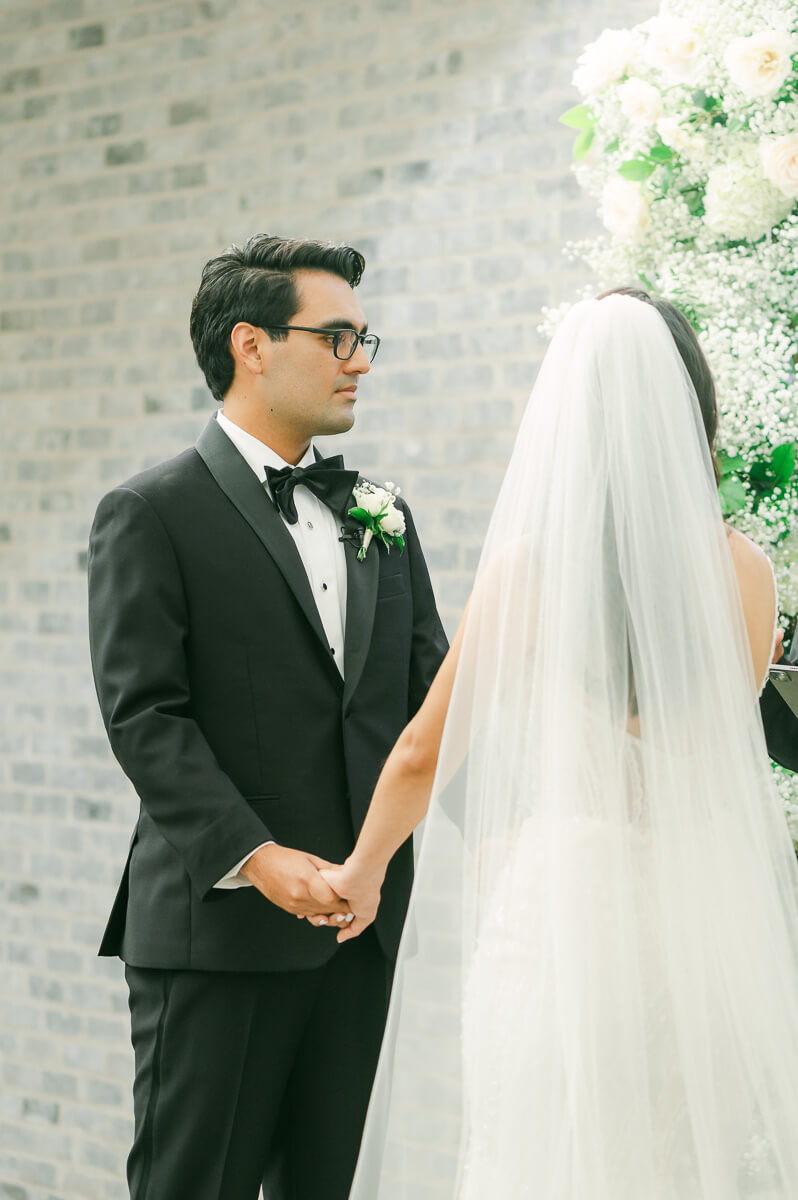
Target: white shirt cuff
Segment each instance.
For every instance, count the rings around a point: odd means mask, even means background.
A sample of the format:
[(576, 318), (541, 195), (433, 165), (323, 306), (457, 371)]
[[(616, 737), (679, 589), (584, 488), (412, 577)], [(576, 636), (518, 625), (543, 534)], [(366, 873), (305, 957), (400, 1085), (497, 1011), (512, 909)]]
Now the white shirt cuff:
[(267, 841), (256, 847), (238, 862), (217, 882), (212, 887), (222, 889), (232, 889), (254, 885), (244, 876), (239, 874), (241, 868), (252, 856), (258, 850), (267, 845), (276, 844), (272, 841)]

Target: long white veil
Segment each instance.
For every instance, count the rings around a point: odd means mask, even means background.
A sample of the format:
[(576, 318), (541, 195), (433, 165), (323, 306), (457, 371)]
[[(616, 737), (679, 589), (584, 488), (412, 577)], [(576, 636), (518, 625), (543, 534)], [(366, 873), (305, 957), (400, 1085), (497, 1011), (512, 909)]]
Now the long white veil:
[(627, 296), (576, 304), (553, 338), (525, 413), (480, 559), (443, 739), (384, 1044), (351, 1200), (718, 1200), (798, 1198), (798, 869), (767, 761), (740, 601), (696, 395), (670, 333), (655, 308)]

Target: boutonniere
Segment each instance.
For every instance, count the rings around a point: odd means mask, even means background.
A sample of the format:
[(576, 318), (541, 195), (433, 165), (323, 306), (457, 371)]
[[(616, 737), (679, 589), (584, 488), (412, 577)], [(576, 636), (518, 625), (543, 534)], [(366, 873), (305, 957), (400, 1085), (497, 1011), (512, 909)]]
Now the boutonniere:
[(396, 507), (395, 500), (401, 490), (389, 481), (382, 488), (366, 480), (354, 486), (353, 492), (357, 506), (348, 510), (348, 514), (364, 525), (362, 544), (357, 555), (358, 561), (363, 561), (373, 537), (376, 535), (385, 545), (389, 553), (392, 544), (398, 546), (402, 554), (404, 549), (405, 517)]

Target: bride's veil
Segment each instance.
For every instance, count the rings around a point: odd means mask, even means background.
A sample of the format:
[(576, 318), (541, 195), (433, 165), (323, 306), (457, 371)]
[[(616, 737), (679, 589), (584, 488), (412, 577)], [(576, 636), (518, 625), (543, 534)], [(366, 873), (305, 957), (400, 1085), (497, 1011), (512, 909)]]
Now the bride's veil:
[(493, 513), (477, 571), (395, 983), (387, 1031), (351, 1200), (523, 1200), (730, 1200), (749, 1195), (784, 1200), (798, 1198), (798, 870), (766, 757), (741, 606), (697, 397), (666, 323), (653, 307), (627, 295), (576, 304), (558, 329), (541, 367)]

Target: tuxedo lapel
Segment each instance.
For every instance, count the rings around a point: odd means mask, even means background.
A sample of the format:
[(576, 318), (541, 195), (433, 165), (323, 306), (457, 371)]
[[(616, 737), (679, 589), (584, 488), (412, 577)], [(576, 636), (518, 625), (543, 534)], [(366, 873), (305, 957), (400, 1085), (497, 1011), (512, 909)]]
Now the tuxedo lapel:
[[(253, 472), (213, 417), (197, 439), (196, 449), (221, 489), (238, 510), (254, 531), (279, 568), (329, 657), (329, 645), (324, 629), (299, 552), (279, 513)], [(331, 660), (331, 668), (339, 680), (341, 675)]]
[(347, 576), (347, 594), (344, 655), (344, 681), (343, 708), (345, 712), (359, 680), (368, 654), (374, 621), (379, 573), (379, 552), (377, 538), (373, 539), (364, 560), (358, 561), (357, 556), (364, 528), (362, 524), (347, 515), (343, 529), (345, 534), (355, 534), (355, 538), (347, 537), (344, 542)]

